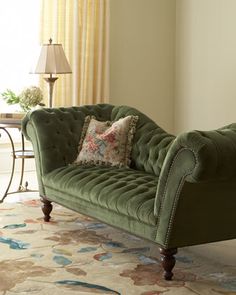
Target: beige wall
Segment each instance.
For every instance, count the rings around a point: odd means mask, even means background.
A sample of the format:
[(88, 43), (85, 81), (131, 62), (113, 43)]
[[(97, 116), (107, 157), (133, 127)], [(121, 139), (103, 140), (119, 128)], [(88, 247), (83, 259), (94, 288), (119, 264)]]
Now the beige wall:
[(111, 104), (125, 104), (134, 106), (146, 113), (166, 130), (177, 134), (186, 130), (197, 129), (203, 130), (214, 129), (232, 122), (236, 122), (236, 0), (111, 0), (111, 23), (110, 32), (111, 60), (110, 76)]
[(176, 133), (191, 129), (200, 129), (204, 130), (216, 128), (227, 124), (231, 122), (236, 122), (236, 0), (176, 0), (176, 78), (175, 101), (175, 127)]
[(134, 106), (148, 115), (162, 127), (171, 132), (173, 131), (174, 109), (174, 50), (175, 18), (175, 0), (111, 0), (110, 37), (110, 99), (111, 103), (118, 105), (122, 104)]

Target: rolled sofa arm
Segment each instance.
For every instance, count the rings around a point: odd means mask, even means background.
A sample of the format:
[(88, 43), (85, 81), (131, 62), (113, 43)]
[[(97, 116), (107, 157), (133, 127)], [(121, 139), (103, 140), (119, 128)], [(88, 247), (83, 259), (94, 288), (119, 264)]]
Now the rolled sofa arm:
[(178, 194), (178, 190), (181, 190), (181, 186), (185, 180), (186, 181), (194, 183), (212, 181), (222, 181), (234, 178), (236, 178), (236, 123), (211, 131), (193, 131), (180, 134), (173, 142), (168, 151), (160, 174), (155, 203), (155, 215), (158, 215), (161, 207), (162, 200), (166, 194)]
[[(156, 238), (156, 242), (161, 244), (168, 248), (173, 246), (170, 241), (170, 233), (173, 227), (176, 223), (176, 209), (183, 205), (182, 194), (188, 184), (193, 184), (196, 189), (207, 198), (212, 198), (214, 195), (213, 191), (215, 186), (220, 187), (222, 182), (222, 188), (228, 183), (230, 194), (232, 200), (232, 193), (230, 189), (236, 180), (236, 124), (232, 124), (214, 131), (193, 131), (181, 134), (174, 140), (167, 153), (159, 178), (154, 207), (154, 213), (158, 218), (158, 228)], [(212, 204), (215, 199), (208, 199), (205, 204)], [(197, 206), (193, 203), (190, 210), (194, 210)], [(186, 215), (193, 213), (184, 211), (180, 213)], [(184, 197), (192, 199), (190, 195)], [(201, 190), (204, 186), (206, 190)], [(216, 210), (217, 217), (219, 212)]]
[(171, 175), (176, 174), (176, 182), (179, 177), (190, 182), (201, 182), (217, 180), (219, 181), (223, 181), (230, 178), (236, 178), (236, 123), (211, 131), (194, 131), (183, 133), (176, 137), (169, 149), (167, 154), (161, 171), (157, 193), (160, 197), (163, 193)]
[(76, 112), (72, 109), (67, 111), (63, 109), (47, 109), (42, 109), (27, 113), (22, 122), (22, 131), (24, 135), (32, 144), (34, 152), (37, 176), (40, 195), (45, 195), (43, 182), (42, 179), (45, 174), (55, 169), (66, 165), (72, 162), (76, 157), (78, 148), (78, 144), (85, 115), (80, 112)]
[(224, 180), (229, 178), (236, 177), (236, 123), (211, 131), (192, 131), (179, 135), (174, 142), (172, 147), (167, 155), (167, 162), (171, 161), (171, 160), (179, 150), (184, 148), (191, 150), (194, 155), (196, 163), (194, 169), (187, 179), (190, 182), (194, 182), (216, 180)]
[(55, 169), (66, 165), (72, 162), (76, 157), (81, 132), (84, 120), (85, 114), (79, 112), (73, 111), (73, 109), (68, 110), (64, 109), (45, 109), (37, 110), (33, 112), (29, 112), (24, 119), (22, 123), (22, 131), (26, 138), (32, 142), (33, 148), (35, 153), (39, 158), (38, 167), (43, 175)]

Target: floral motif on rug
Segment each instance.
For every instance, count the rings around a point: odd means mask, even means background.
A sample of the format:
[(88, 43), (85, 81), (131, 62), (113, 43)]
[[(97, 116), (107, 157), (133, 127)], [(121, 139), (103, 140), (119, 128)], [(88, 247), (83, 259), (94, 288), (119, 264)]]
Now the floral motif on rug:
[(58, 205), (54, 205), (51, 222), (47, 223), (43, 221), (39, 199), (15, 204), (0, 204), (0, 249), (1, 253), (0, 268), (0, 294), (33, 294), (38, 295), (48, 294), (53, 295), (62, 294), (108, 294), (131, 295), (185, 295), (189, 294), (208, 295), (231, 295), (236, 294), (236, 266), (223, 265), (211, 260), (206, 261), (201, 257), (185, 249), (180, 249), (177, 257), (177, 264), (174, 270), (174, 277), (172, 282), (163, 280), (159, 256), (158, 246), (118, 230), (92, 219), (66, 209)]

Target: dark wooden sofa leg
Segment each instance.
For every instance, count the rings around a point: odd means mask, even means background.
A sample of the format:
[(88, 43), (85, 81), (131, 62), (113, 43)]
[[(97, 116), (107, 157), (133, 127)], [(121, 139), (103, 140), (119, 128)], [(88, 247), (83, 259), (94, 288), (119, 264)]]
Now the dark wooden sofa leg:
[(51, 201), (47, 200), (46, 198), (41, 196), (42, 207), (41, 207), (44, 214), (44, 220), (45, 222), (49, 222), (51, 217), (50, 218), (50, 214), (51, 212), (53, 207), (52, 206)]
[(161, 259), (163, 270), (164, 268), (164, 272), (163, 276), (165, 280), (171, 280), (173, 275), (172, 270), (174, 268), (176, 260), (175, 261), (175, 256), (174, 256), (177, 252), (177, 248), (170, 249), (166, 249), (160, 248)]

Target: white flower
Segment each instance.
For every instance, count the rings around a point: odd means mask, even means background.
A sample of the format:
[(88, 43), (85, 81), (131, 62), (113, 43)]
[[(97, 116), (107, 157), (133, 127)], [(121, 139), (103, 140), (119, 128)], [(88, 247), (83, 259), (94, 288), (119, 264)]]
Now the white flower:
[(19, 103), (22, 108), (26, 111), (30, 110), (31, 108), (36, 106), (41, 102), (43, 98), (43, 94), (40, 88), (35, 86), (31, 86), (31, 87), (25, 89), (20, 93), (19, 98)]

